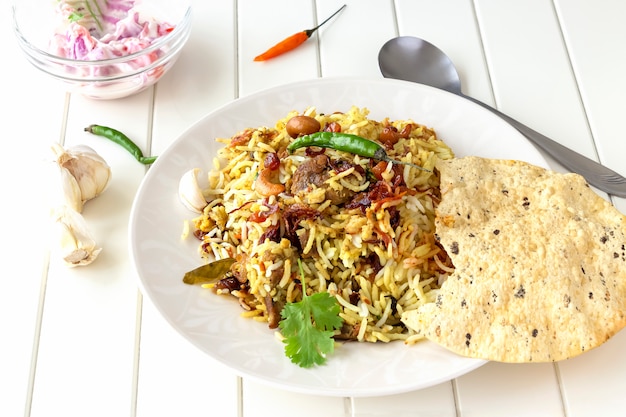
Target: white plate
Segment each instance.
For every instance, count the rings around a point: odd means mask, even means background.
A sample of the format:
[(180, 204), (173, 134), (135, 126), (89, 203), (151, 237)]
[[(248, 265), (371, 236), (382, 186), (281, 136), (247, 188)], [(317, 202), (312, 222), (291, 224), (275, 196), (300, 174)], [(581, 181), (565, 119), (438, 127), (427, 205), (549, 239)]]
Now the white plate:
[(283, 346), (265, 324), (239, 317), (240, 307), (234, 299), (182, 283), (183, 273), (200, 265), (196, 239), (180, 240), (184, 220), (196, 217), (178, 201), (177, 188), (183, 172), (195, 167), (209, 169), (218, 144), (213, 140), (217, 137), (229, 137), (246, 127), (271, 126), (291, 110), (303, 111), (307, 106), (315, 106), (319, 112), (347, 111), (352, 105), (369, 108), (372, 119), (412, 119), (435, 129), (439, 137), (448, 143), (458, 156), (473, 155), (496, 158), (520, 159), (543, 166), (548, 166), (538, 151), (510, 126), (484, 109), (455, 95), (418, 84), (386, 79), (363, 80), (334, 78), (319, 79), (277, 87), (239, 99), (211, 113), (190, 128), (162, 154), (148, 172), (136, 196), (130, 219), (130, 249), (143, 293), (148, 296), (166, 320), (181, 334), (199, 348), (241, 375), (278, 387), (302, 393), (335, 396), (374, 396), (395, 394), (427, 387), (455, 378), (482, 365), (484, 361), (460, 357), (430, 342), (409, 346), (401, 342), (387, 344), (345, 343), (330, 356), (326, 365), (311, 369), (303, 369), (293, 364), (284, 356)]

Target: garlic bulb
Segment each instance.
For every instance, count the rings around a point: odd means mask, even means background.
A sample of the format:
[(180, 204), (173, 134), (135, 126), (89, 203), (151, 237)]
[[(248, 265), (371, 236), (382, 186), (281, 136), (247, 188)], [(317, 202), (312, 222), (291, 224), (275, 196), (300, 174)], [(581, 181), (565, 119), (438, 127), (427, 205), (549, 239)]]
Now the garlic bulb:
[(78, 145), (65, 149), (57, 143), (52, 144), (52, 150), (55, 155), (57, 164), (60, 171), (62, 191), (64, 197), (65, 203), (75, 210), (80, 213), (85, 202), (101, 194), (107, 187), (111, 174), (111, 169), (104, 159), (91, 148), (85, 145)]
[[(200, 184), (199, 175), (202, 171), (198, 168), (193, 168), (185, 173), (181, 178), (179, 182), (179, 197), (181, 201), (188, 209), (197, 213), (202, 213), (203, 210), (208, 204), (203, 192), (202, 186)], [(208, 186), (208, 181), (206, 185)]]
[(87, 227), (87, 223), (81, 214), (67, 206), (60, 206), (53, 211), (53, 218), (57, 231), (60, 254), (65, 264), (71, 267), (88, 265), (95, 260), (102, 249), (97, 247), (96, 243)]

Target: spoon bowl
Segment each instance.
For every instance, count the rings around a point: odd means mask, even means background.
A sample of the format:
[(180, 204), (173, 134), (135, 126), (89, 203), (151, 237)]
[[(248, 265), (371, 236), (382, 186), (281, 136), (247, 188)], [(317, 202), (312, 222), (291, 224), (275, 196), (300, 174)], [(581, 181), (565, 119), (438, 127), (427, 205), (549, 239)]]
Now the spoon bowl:
[(378, 55), (379, 67), (384, 77), (419, 83), (447, 91), (460, 96), (475, 103), (492, 112), (508, 122), (534, 144), (568, 169), (583, 176), (589, 184), (607, 193), (621, 197), (626, 197), (626, 178), (593, 160), (586, 157), (564, 146), (484, 103), (462, 93), (459, 75), (451, 59), (441, 50), (434, 45), (420, 38), (409, 36), (400, 36), (387, 41), (380, 50)]
[(457, 94), (461, 94), (461, 85), (458, 73), (453, 63), (449, 57), (433, 44), (419, 38), (408, 36), (402, 36), (390, 40), (382, 46), (378, 56), (380, 69), (384, 77), (409, 81), (424, 84)]

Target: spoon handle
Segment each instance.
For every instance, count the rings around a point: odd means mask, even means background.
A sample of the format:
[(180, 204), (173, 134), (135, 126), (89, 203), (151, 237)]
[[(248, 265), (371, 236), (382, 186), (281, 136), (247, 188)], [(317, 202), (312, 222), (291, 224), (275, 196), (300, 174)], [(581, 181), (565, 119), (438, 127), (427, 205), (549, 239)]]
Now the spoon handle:
[(626, 197), (626, 178), (614, 171), (572, 150), (528, 127), (509, 116), (482, 102), (469, 96), (463, 95), (463, 97), (491, 111), (509, 123), (533, 143), (559, 162), (566, 168), (583, 176), (589, 184), (596, 187), (601, 190), (613, 195), (620, 197)]

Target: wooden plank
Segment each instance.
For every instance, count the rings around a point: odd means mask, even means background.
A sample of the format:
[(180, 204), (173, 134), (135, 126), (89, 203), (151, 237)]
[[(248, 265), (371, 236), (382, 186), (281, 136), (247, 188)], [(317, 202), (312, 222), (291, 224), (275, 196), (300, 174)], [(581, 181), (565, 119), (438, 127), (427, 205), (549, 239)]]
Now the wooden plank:
[(136, 417), (162, 415), (172, 416), (176, 415), (187, 416), (205, 416), (219, 403), (220, 416), (237, 416), (240, 402), (239, 393), (239, 378), (229, 369), (216, 362), (180, 335), (164, 321), (154, 306), (148, 299), (144, 299), (142, 311), (141, 340), (140, 350)]
[(353, 399), (353, 415), (358, 416), (406, 416), (404, 415), (428, 416), (435, 415), (441, 417), (457, 417), (453, 388), (453, 382), (446, 382), (435, 386), (412, 392), (383, 397), (361, 398), (357, 398)]
[[(235, 1), (216, 2), (195, 2), (192, 33), (178, 61), (171, 71), (162, 78), (156, 86), (152, 135), (152, 153), (159, 155), (185, 130), (198, 120), (216, 108), (234, 99), (236, 94), (235, 9)], [(239, 378), (230, 370), (217, 363), (181, 336), (168, 324), (148, 298), (144, 296), (141, 311), (141, 338), (138, 358), (136, 416), (174, 415), (197, 416), (205, 415), (219, 400), (222, 416), (236, 416), (239, 405)]]
[(270, 386), (246, 379), (243, 386), (243, 409), (245, 417), (264, 417), (268, 416), (279, 417), (291, 417), (295, 415), (299, 417), (340, 416), (349, 415), (346, 411), (349, 407), (349, 403), (346, 399), (339, 397), (329, 397), (310, 395), (284, 391)]
[(478, 0), (476, 4), (477, 14), (497, 105), (499, 109), (540, 132), (591, 158), (596, 157), (578, 90), (564, 46), (560, 28), (551, 4), (543, 0), (535, 0), (524, 2), (500, 2), (493, 0)]
[(596, 145), (604, 162), (613, 169), (620, 170), (625, 174), (623, 161), (620, 156), (626, 153), (626, 141), (615, 140), (615, 136), (622, 133), (622, 119), (626, 111), (626, 103), (623, 98), (626, 93), (626, 55), (623, 51), (623, 46), (626, 41), (626, 28), (623, 23), (626, 13), (626, 3), (617, 1), (604, 0), (593, 4), (583, 1), (555, 1), (556, 10), (559, 16), (573, 69)]
[[(573, 71), (577, 81), (593, 138), (601, 162), (626, 177), (622, 155), (626, 154), (626, 141), (617, 139), (623, 136), (622, 120), (626, 110), (626, 103), (623, 98), (626, 94), (626, 56), (623, 52), (623, 46), (626, 41), (626, 28), (623, 24), (623, 20), (626, 16), (626, 3), (617, 1), (606, 0), (590, 4), (584, 1), (555, 1), (555, 7), (563, 29), (564, 37), (572, 63)], [(626, 214), (626, 199), (614, 198), (613, 202), (622, 212)]]
[(564, 416), (562, 404), (560, 399), (558, 382), (552, 364), (506, 364), (492, 362), (458, 379), (457, 384), (458, 406), (462, 417), (476, 416), (485, 417), (506, 415), (511, 417), (542, 416), (551, 417)]
[[(623, 46), (626, 39), (626, 28), (623, 23), (626, 16), (626, 3), (607, 0), (592, 3), (581, 1), (556, 1), (555, 5), (580, 91), (592, 134), (602, 163), (626, 175), (622, 158), (626, 151), (626, 143), (618, 138), (623, 136), (623, 116), (626, 112), (626, 104), (623, 98), (626, 94), (626, 56), (623, 52)], [(626, 359), (623, 354), (626, 349), (626, 333), (622, 331), (606, 344), (577, 358), (560, 363), (558, 367), (560, 374), (566, 409), (569, 417), (579, 417), (589, 415), (617, 416), (622, 414), (626, 406), (626, 399), (622, 394), (626, 389), (626, 381), (623, 377), (626, 372)], [(614, 203), (621, 212), (626, 213), (626, 199), (614, 198)]]
[[(318, 77), (317, 52), (316, 43), (310, 39), (295, 50), (270, 60), (262, 62), (253, 62), (254, 57), (260, 54), (275, 44), (296, 33), (316, 26), (316, 21), (313, 15), (314, 6), (312, 0), (270, 0), (261, 2), (253, 0), (239, 0), (238, 5), (238, 36), (237, 40), (238, 50), (238, 90), (240, 98), (257, 91), (300, 80)], [(289, 67), (289, 71), (284, 70)]]
[(3, 213), (0, 217), (0, 229), (5, 238), (0, 260), (5, 269), (4, 279), (0, 280), (0, 324), (3, 330), (3, 343), (0, 349), (0, 416), (22, 416), (28, 412), (31, 392), (30, 377), (32, 369), (33, 349), (36, 350), (41, 288), (45, 281), (48, 246), (48, 235), (47, 200), (43, 191), (51, 184), (43, 168), (45, 160), (52, 161), (50, 145), (58, 140), (63, 120), (65, 97), (64, 89), (29, 63), (16, 42), (12, 30), (12, 13), (7, 1), (0, 16), (0, 33), (5, 40), (4, 45), (6, 55), (0, 84), (4, 105), (1, 117), (5, 149), (0, 155), (0, 172), (4, 196)]
[(344, 76), (368, 78), (381, 78), (377, 61), (379, 48), (389, 39), (395, 36), (395, 24), (390, 2), (375, 0), (334, 0), (318, 2), (317, 12), (318, 21), (325, 19), (345, 4), (346, 8), (324, 27), (319, 31), (320, 57), (320, 75), (326, 77), (340, 77)]
[(108, 188), (101, 196), (85, 204), (83, 214), (96, 240), (103, 249), (97, 260), (87, 267), (68, 269), (53, 255), (47, 284), (32, 407), (32, 416), (56, 414), (68, 416), (127, 414), (131, 407), (137, 300), (136, 281), (127, 272), (131, 270), (127, 241), (130, 206), (146, 168), (118, 145), (83, 131), (84, 127), (92, 123), (108, 125), (123, 131), (135, 139), (138, 145), (145, 150), (148, 115), (151, 109), (152, 89), (126, 99), (111, 101), (95, 101), (76, 96), (71, 98), (65, 138), (66, 146), (82, 143), (90, 146), (109, 162), (113, 173)]
[(210, 112), (236, 98), (237, 88), (236, 33), (234, 28), (236, 16), (235, 1), (194, 2), (192, 33), (173, 69), (161, 79), (155, 88), (154, 116), (152, 138), (152, 148), (154, 153), (159, 154), (185, 130)]
[(568, 417), (582, 417), (592, 415), (600, 415), (608, 417), (623, 416), (626, 405), (626, 400), (623, 395), (625, 386), (624, 375), (626, 375), (626, 361), (623, 356), (626, 348), (626, 331), (622, 331), (603, 345), (578, 357), (558, 364), (561, 385), (564, 398), (565, 409)]

